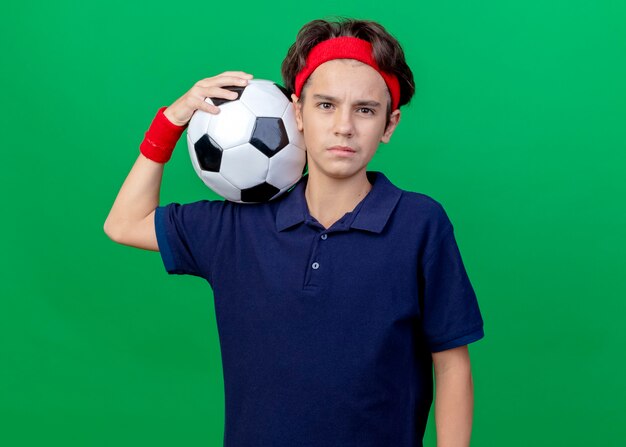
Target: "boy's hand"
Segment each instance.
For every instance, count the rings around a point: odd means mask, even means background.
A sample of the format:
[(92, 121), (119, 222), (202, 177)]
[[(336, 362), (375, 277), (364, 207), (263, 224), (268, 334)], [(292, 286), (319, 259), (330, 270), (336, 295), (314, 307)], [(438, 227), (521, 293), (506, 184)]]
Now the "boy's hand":
[(209, 113), (216, 114), (220, 112), (218, 107), (205, 102), (205, 98), (212, 97), (227, 99), (236, 99), (238, 93), (222, 88), (226, 86), (245, 86), (253, 76), (244, 72), (238, 71), (228, 71), (213, 77), (203, 79), (199, 81), (186, 93), (178, 99), (163, 112), (166, 117), (175, 125), (182, 126), (187, 124), (196, 110), (201, 110)]

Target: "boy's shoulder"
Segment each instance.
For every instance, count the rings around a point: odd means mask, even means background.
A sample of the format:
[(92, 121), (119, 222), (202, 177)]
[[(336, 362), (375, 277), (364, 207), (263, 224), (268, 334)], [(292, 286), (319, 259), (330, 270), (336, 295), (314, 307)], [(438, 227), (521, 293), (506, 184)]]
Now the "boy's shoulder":
[(406, 219), (409, 219), (416, 223), (420, 222), (438, 226), (445, 227), (451, 224), (447, 214), (441, 202), (433, 197), (424, 193), (399, 188), (394, 185), (400, 192), (400, 199), (398, 203), (396, 212)]
[(442, 204), (438, 200), (431, 196), (424, 193), (408, 190), (401, 189), (403, 204), (405, 206), (423, 213), (434, 214), (438, 214), (445, 212)]

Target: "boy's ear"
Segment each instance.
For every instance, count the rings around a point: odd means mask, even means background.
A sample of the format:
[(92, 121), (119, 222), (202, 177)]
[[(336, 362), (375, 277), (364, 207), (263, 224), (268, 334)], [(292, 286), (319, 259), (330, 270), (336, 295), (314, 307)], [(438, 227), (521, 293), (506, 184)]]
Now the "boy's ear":
[(302, 103), (300, 102), (298, 97), (294, 94), (292, 94), (291, 97), (294, 106), (295, 114), (296, 121), (298, 129), (301, 133), (303, 131), (302, 116)]
[(399, 109), (397, 109), (391, 113), (387, 127), (385, 131), (380, 140), (383, 143), (388, 143), (400, 120), (400, 116), (401, 114)]

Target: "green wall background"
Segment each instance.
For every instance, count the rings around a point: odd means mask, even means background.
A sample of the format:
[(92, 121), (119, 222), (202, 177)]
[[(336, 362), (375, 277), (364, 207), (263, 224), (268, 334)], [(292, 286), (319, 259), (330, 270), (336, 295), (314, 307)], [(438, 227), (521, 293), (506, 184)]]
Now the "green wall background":
[[(626, 337), (623, 319), (626, 312), (626, 180), (626, 4), (616, 1), (416, 1), (258, 2), (86, 2), (13, 2), (1, 7), (0, 43), (2, 51), (0, 124), (3, 138), (0, 186), (2, 193), (0, 311), (0, 444), (8, 446), (219, 446), (222, 440), (224, 402), (220, 354), (211, 290), (200, 278), (167, 276), (158, 255), (114, 244), (101, 229), (118, 189), (138, 154), (138, 144), (158, 107), (171, 104), (198, 80), (231, 69), (247, 70), (259, 78), (279, 80), (279, 65), (300, 26), (313, 18), (340, 15), (379, 20), (402, 42), (416, 78), (417, 93), (390, 145), (382, 146), (370, 168), (383, 171), (400, 187), (429, 194), (443, 204), (450, 216), (485, 319), (485, 339), (470, 346), (475, 384), (474, 446), (622, 446), (626, 437)], [(187, 202), (214, 197), (194, 174), (182, 139), (163, 179), (162, 202)], [(435, 446), (434, 423), (431, 417), (424, 445)]]

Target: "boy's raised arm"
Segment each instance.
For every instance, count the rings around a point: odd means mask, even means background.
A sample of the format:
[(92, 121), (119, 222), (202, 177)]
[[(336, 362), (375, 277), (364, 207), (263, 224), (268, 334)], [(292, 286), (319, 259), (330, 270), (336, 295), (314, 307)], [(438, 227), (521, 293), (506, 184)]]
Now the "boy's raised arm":
[[(143, 249), (158, 251), (154, 220), (155, 211), (159, 204), (160, 190), (164, 168), (164, 164), (147, 158), (142, 152), (139, 156), (123, 184), (104, 223), (104, 231), (115, 242)], [(242, 72), (226, 72), (216, 76), (200, 80), (186, 93), (163, 112), (166, 118), (173, 124), (177, 126), (185, 126), (189, 121), (196, 110), (202, 110), (209, 113), (219, 113), (219, 108), (204, 101), (206, 97), (215, 97), (227, 99), (236, 99), (238, 93), (222, 88), (228, 86), (245, 86), (252, 75)]]
[(159, 204), (160, 187), (164, 168), (164, 164), (153, 161), (140, 154), (123, 184), (104, 224), (104, 231), (112, 240), (118, 243), (148, 250), (158, 251), (158, 247), (154, 225), (154, 213)]

